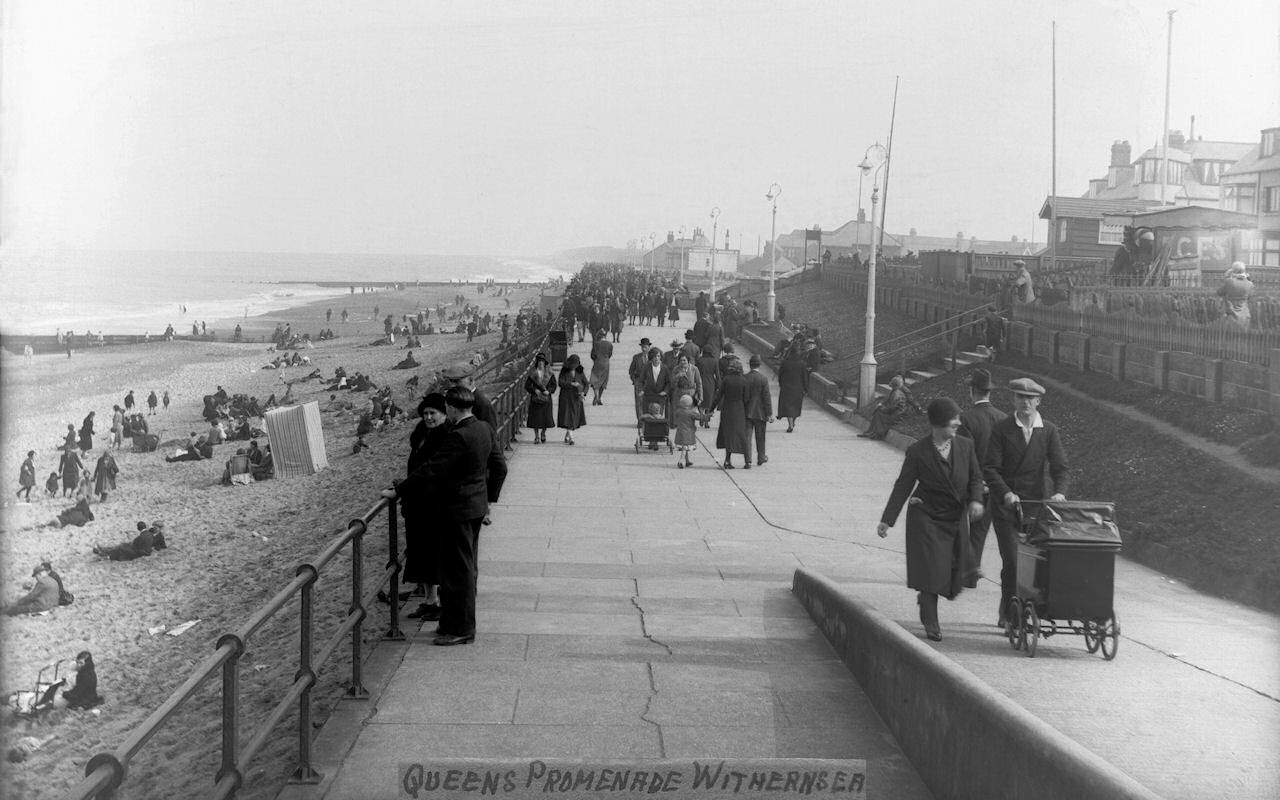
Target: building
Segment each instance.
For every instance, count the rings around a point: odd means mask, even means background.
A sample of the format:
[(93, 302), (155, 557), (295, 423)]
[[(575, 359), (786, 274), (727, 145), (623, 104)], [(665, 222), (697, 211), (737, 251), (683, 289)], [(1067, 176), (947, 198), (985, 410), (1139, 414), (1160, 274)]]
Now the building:
[(732, 275), (738, 272), (739, 250), (727, 248), (729, 232), (725, 231), (726, 247), (713, 250), (711, 241), (700, 228), (695, 228), (689, 238), (677, 238), (674, 232), (668, 232), (667, 240), (644, 255), (642, 264), (649, 265), (660, 271), (682, 274), (709, 276), (713, 257), (717, 275)]
[(1124, 241), (1124, 222), (1115, 222), (1114, 218), (1139, 212), (1158, 206), (1158, 202), (1136, 199), (1106, 199), (1048, 196), (1039, 211), (1040, 219), (1050, 220), (1056, 214), (1057, 230), (1050, 233), (1056, 237), (1056, 257), (1061, 258), (1112, 258), (1116, 250)]
[(1253, 230), (1243, 233), (1239, 256), (1249, 267), (1280, 267), (1280, 126), (1261, 130), (1260, 140), (1239, 160), (1223, 172), (1221, 181), (1223, 194), (1221, 208), (1252, 215), (1256, 221)]
[[(864, 263), (870, 256), (871, 241), (877, 240), (881, 231), (866, 219), (865, 210), (860, 210), (857, 218), (843, 224), (832, 231), (798, 229), (778, 237), (779, 254), (798, 264), (820, 257), (824, 262), (846, 260), (856, 251)], [(987, 240), (958, 233), (953, 237), (944, 237), (920, 235), (914, 227), (906, 234), (884, 232), (881, 257), (892, 258), (932, 250), (944, 250), (990, 254), (1003, 253), (1025, 255), (1038, 251), (1042, 246), (1014, 236), (1007, 240)], [(816, 242), (812, 239), (816, 231), (821, 238)], [(806, 233), (810, 238), (806, 243)]]
[(1158, 144), (1144, 152), (1135, 160), (1131, 160), (1131, 148), (1128, 141), (1115, 141), (1111, 147), (1111, 159), (1106, 176), (1091, 180), (1083, 198), (1105, 200), (1141, 200), (1158, 203), (1218, 207), (1222, 198), (1221, 181), (1223, 174), (1254, 147), (1254, 143), (1211, 141), (1185, 137), (1181, 131), (1169, 131), (1169, 147), (1167, 173), (1161, 181), (1162, 147)]
[[(738, 269), (740, 273), (749, 277), (768, 277), (771, 271), (775, 266), (770, 255), (771, 245), (766, 245), (763, 255), (749, 259), (740, 264)], [(797, 268), (796, 264), (779, 251), (776, 263), (776, 276), (784, 275)]]

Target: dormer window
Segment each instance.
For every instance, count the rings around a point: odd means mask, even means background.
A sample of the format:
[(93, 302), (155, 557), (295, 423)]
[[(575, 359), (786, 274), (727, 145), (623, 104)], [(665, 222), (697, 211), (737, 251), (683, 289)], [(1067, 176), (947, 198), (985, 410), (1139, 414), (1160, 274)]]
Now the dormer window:
[(1200, 163), (1200, 182), (1205, 185), (1217, 185), (1220, 181), (1220, 176), (1224, 162), (1210, 161), (1205, 161)]

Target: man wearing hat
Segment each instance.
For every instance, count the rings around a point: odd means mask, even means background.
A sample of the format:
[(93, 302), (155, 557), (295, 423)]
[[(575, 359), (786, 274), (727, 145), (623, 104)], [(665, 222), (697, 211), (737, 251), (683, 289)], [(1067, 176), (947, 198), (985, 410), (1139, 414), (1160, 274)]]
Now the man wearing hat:
[(488, 423), (496, 432), (497, 424), (496, 415), (488, 398), (480, 391), (476, 389), (472, 378), (473, 368), (470, 363), (460, 362), (449, 366), (440, 374), (448, 381), (450, 386), (457, 386), (469, 389), (474, 397), (472, 413), (477, 419)]
[(1035, 296), (1033, 282), (1024, 260), (1014, 260), (1013, 265), (1019, 269), (1014, 281), (1015, 296), (1018, 301), (1030, 304), (1034, 302)]
[[(1002, 593), (998, 624), (1003, 628), (1008, 620), (1007, 610), (1016, 590), (1018, 505), (1021, 500), (1064, 500), (1069, 484), (1069, 469), (1057, 427), (1042, 419), (1037, 409), (1046, 389), (1030, 378), (1020, 378), (1009, 382), (1009, 388), (1014, 397), (1014, 415), (994, 423), (984, 462), (984, 477), (992, 498), (994, 527), (1002, 560), (1001, 581)], [(1045, 481), (1046, 465), (1052, 482), (1052, 495)]]
[[(749, 370), (745, 377), (745, 404), (747, 425), (753, 435), (756, 452), (756, 463), (762, 465), (768, 461), (766, 450), (766, 441), (767, 423), (774, 421), (769, 379), (759, 371), (762, 361), (759, 355), (753, 353), (748, 360)], [(749, 451), (746, 456), (746, 464), (752, 463)]]
[(680, 353), (686, 356), (690, 364), (696, 364), (698, 359), (701, 354), (701, 346), (695, 340), (695, 335), (694, 330), (690, 329), (685, 331), (684, 337), (685, 341), (680, 346)]
[(640, 340), (639, 347), (639, 352), (634, 355), (628, 369), (628, 374), (634, 388), (636, 417), (638, 421), (641, 413), (641, 400), (643, 395), (644, 377), (643, 371), (649, 362), (648, 352), (651, 346), (650, 340), (646, 337)]
[[(1006, 414), (993, 406), (990, 401), (991, 385), (991, 375), (987, 370), (979, 368), (973, 370), (967, 379), (972, 407), (960, 415), (961, 425), (957, 433), (974, 441), (974, 448), (979, 464), (984, 464), (994, 425), (1007, 418)], [(966, 587), (975, 588), (982, 574), (980, 568), (986, 539), (992, 523), (992, 500), (989, 488), (984, 484), (984, 514), (980, 520), (972, 522), (969, 529), (971, 557), (969, 562), (971, 569), (964, 581)]]

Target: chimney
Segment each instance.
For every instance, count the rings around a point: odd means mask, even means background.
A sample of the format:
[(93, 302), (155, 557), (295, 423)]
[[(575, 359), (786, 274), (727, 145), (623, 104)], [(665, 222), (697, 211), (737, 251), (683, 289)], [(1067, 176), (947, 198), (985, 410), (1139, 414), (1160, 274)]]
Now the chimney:
[(1184, 149), (1187, 139), (1180, 130), (1170, 130), (1168, 135), (1169, 147), (1173, 149)]
[(1190, 120), (1190, 131), (1188, 136), (1188, 140), (1193, 142), (1196, 140), (1195, 133), (1195, 115), (1191, 115)]
[(670, 244), (674, 243), (675, 236), (673, 231), (669, 231), (667, 237), (667, 243)]
[(1128, 140), (1116, 140), (1111, 147), (1111, 157), (1110, 166), (1115, 167), (1121, 167), (1130, 165), (1132, 161), (1131, 156), (1131, 148)]
[(859, 207), (857, 218), (857, 223), (862, 224), (866, 222), (866, 216), (865, 209)]

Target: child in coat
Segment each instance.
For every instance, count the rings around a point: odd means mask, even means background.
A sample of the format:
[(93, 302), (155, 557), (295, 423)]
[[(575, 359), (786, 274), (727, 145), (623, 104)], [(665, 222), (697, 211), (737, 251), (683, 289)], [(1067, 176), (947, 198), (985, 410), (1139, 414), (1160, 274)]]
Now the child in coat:
[(676, 430), (674, 440), (678, 455), (677, 467), (682, 469), (687, 466), (692, 466), (692, 462), (689, 456), (692, 449), (697, 446), (698, 442), (696, 433), (699, 422), (708, 420), (710, 415), (702, 411), (693, 404), (693, 398), (686, 394), (679, 397), (673, 413)]

